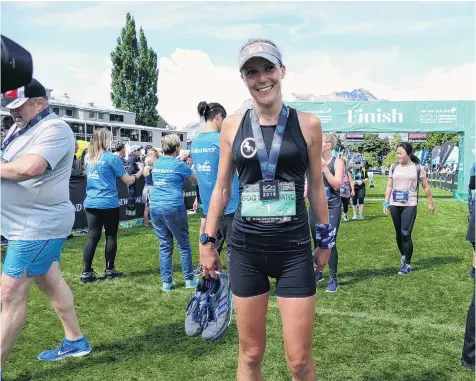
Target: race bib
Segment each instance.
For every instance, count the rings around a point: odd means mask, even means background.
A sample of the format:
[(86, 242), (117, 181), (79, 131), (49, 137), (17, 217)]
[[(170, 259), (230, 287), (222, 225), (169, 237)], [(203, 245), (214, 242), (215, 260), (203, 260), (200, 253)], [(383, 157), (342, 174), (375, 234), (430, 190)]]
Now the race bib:
[[(253, 184), (244, 185), (241, 200), (241, 213), (242, 217), (251, 222), (266, 223), (282, 223), (291, 221), (291, 218), (296, 215), (296, 195), (294, 182), (268, 181), (264, 181)], [(275, 183), (277, 192), (275, 192), (273, 186), (265, 187), (271, 183)]]
[(408, 191), (394, 190), (393, 193), (393, 198), (394, 202), (399, 202), (404, 203), (408, 202), (409, 197), (409, 193)]

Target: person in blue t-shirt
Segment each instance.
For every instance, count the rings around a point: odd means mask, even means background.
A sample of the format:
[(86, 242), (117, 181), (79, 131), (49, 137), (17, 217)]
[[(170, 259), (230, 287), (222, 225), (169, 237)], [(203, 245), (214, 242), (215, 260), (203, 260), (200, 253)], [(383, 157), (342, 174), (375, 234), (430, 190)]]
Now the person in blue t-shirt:
[(80, 279), (81, 283), (95, 282), (98, 278), (92, 268), (92, 264), (96, 248), (101, 237), (103, 226), (105, 230), (106, 242), (105, 257), (106, 261), (105, 278), (111, 280), (125, 275), (115, 270), (115, 259), (117, 251), (117, 234), (119, 222), (119, 201), (115, 178), (119, 177), (127, 186), (132, 184), (142, 175), (143, 167), (139, 162), (139, 171), (134, 175), (128, 175), (120, 158), (109, 151), (111, 147), (113, 138), (112, 134), (107, 128), (94, 130), (85, 160), (87, 182), (86, 187), (86, 198), (84, 204), (88, 225), (88, 240), (83, 252), (83, 271)]
[[(226, 111), (224, 107), (218, 103), (214, 103), (200, 102), (197, 108), (198, 114), (205, 123), (202, 129), (192, 142), (191, 149), (191, 156), (194, 163), (198, 186), (200, 190), (200, 197), (202, 205), (202, 214), (200, 230), (200, 237), (204, 231), (211, 197), (217, 178), (220, 153), (220, 134), (223, 121), (226, 117)], [(235, 172), (232, 185), (232, 193), (228, 204), (226, 208), (220, 224), (215, 243), (215, 247), (219, 254), (223, 246), (224, 242), (227, 242), (227, 263), (229, 268), (230, 260), (230, 250), (228, 244), (232, 233), (232, 229), (234, 214), (238, 205), (239, 198), (238, 177)], [(196, 273), (201, 273), (201, 264), (197, 268)]]
[(172, 279), (172, 257), (174, 245), (173, 238), (176, 239), (185, 281), (185, 288), (195, 288), (197, 284), (193, 271), (191, 246), (189, 241), (188, 218), (183, 195), (184, 183), (185, 179), (196, 184), (197, 180), (191, 169), (186, 163), (179, 159), (181, 141), (177, 134), (169, 134), (162, 137), (161, 143), (164, 155), (154, 162), (152, 170), (153, 187), (150, 196), (150, 215), (152, 224), (159, 240), (160, 270), (163, 284), (162, 290), (168, 292), (175, 288), (175, 284)]

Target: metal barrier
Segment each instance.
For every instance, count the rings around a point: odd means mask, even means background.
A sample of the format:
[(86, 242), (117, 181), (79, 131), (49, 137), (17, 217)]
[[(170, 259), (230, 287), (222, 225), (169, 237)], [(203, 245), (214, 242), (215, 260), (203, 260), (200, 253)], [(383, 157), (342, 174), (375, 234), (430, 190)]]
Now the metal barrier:
[(431, 188), (432, 187), (443, 189), (450, 191), (456, 190), (458, 185), (458, 174), (446, 174), (432, 173), (427, 176), (428, 182)]

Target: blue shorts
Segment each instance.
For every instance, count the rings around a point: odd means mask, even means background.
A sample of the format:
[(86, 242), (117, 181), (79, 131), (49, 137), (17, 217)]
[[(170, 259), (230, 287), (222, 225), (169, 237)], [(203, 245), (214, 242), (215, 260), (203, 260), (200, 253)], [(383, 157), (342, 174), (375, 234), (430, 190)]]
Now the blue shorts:
[(15, 278), (21, 278), (26, 270), (29, 277), (39, 276), (47, 273), (54, 261), (60, 262), (61, 251), (66, 241), (66, 237), (61, 239), (39, 240), (34, 240), (30, 241), (24, 240), (9, 240), (7, 251), (2, 271), (5, 274)]

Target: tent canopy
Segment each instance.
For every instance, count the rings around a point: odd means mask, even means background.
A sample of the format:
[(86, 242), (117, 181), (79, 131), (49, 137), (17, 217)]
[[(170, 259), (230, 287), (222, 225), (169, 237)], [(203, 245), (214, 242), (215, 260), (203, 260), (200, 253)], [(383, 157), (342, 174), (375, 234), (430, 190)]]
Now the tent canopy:
[(285, 102), (289, 106), (301, 111), (309, 112), (320, 118), (324, 132), (337, 132), (341, 133), (356, 132), (391, 133), (424, 132), (437, 132), (460, 133), (459, 145), (458, 188), (452, 195), (457, 198), (466, 199), (468, 194), (469, 172), (471, 166), (475, 160), (474, 149), (476, 141), (475, 136), (475, 101), (379, 101), (375, 102)]

